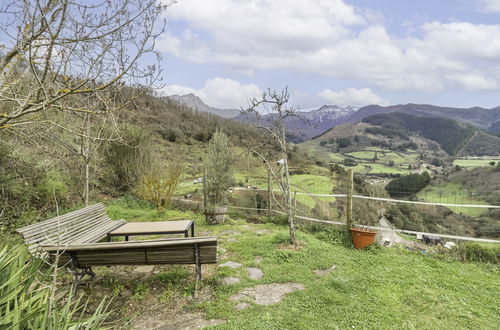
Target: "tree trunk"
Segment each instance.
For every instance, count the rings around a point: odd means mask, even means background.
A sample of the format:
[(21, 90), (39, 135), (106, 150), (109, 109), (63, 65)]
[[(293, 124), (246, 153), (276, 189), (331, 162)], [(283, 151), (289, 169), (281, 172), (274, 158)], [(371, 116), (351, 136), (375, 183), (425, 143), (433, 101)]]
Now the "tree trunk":
[(85, 161), (85, 170), (84, 195), (84, 199), (85, 207), (87, 207), (89, 202), (89, 180), (90, 182), (89, 173), (90, 172), (89, 165), (89, 161), (88, 157)]
[(90, 119), (90, 115), (86, 114), (84, 118), (84, 135), (86, 135), (82, 137), (82, 155), (84, 162), (84, 168), (85, 172), (84, 179), (84, 203), (86, 208), (89, 202), (90, 176)]
[(295, 244), (296, 240), (295, 234), (294, 215), (294, 211), (292, 203), (291, 186), (289, 171), (287, 155), (286, 148), (286, 141), (285, 128), (282, 124), (281, 129), (282, 156), (284, 161), (283, 168), (285, 173), (285, 181), (284, 179), (286, 202), (286, 211), (285, 211), (287, 218), (289, 228), (290, 238), (290, 244)]

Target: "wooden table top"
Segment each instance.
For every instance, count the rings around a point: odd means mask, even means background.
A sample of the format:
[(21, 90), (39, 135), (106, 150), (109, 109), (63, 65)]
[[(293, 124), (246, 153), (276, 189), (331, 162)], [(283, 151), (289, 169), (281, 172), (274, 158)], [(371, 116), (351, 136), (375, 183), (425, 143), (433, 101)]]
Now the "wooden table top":
[(191, 226), (193, 222), (192, 220), (181, 220), (177, 221), (151, 222), (129, 222), (118, 228), (109, 233), (113, 235), (128, 235), (148, 233), (176, 232), (182, 233), (188, 230)]

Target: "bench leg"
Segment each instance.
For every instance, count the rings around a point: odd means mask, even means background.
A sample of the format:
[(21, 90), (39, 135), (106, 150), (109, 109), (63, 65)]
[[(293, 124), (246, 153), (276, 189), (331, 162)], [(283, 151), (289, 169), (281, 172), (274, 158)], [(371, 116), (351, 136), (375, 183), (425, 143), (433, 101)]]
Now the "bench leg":
[(96, 276), (96, 274), (91, 270), (93, 269), (89, 266), (80, 266), (78, 263), (76, 256), (72, 253), (70, 253), (71, 258), (70, 267), (73, 274), (75, 280), (73, 290), (72, 288), (72, 292), (75, 296), (77, 292), (82, 280), (83, 279), (85, 275), (90, 275), (93, 280)]
[(86, 266), (84, 267), (79, 268), (75, 267), (72, 265), (71, 269), (75, 280), (74, 282), (74, 286), (72, 292), (76, 295), (83, 278), (87, 275), (91, 276), (92, 279), (95, 279), (96, 275), (92, 270), (91, 267)]
[(197, 296), (198, 284), (201, 279), (201, 270), (200, 257), (200, 253), (198, 244), (195, 244), (195, 286), (194, 297), (196, 298)]

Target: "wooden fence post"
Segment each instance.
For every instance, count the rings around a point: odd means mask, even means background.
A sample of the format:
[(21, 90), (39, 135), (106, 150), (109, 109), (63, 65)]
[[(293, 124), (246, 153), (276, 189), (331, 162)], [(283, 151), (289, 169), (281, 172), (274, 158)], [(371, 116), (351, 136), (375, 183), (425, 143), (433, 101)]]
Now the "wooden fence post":
[(272, 187), (271, 176), (271, 172), (269, 168), (268, 169), (268, 199), (267, 203), (268, 209), (268, 216), (271, 216), (272, 204)]
[(347, 174), (348, 172), (347, 184), (347, 188), (346, 217), (346, 225), (348, 231), (352, 226), (352, 204), (353, 184), (353, 171), (352, 169), (348, 169)]

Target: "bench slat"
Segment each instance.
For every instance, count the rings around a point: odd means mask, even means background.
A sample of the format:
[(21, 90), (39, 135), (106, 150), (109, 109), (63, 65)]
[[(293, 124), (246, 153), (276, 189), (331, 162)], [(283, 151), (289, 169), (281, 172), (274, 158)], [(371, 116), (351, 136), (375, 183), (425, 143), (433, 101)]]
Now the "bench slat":
[(57, 223), (64, 223), (73, 221), (76, 217), (82, 216), (84, 217), (95, 212), (100, 212), (105, 215), (106, 215), (105, 209), (103, 204), (100, 203), (81, 209), (56, 217), (37, 223), (21, 228), (17, 229), (16, 231), (22, 234), (31, 232), (35, 232), (41, 228), (45, 228), (51, 226), (57, 227)]
[(47, 227), (44, 231), (40, 231), (36, 236), (25, 237), (25, 241), (29, 244), (46, 239), (51, 239), (58, 236), (63, 236), (63, 239), (68, 237), (72, 237), (74, 233), (80, 233), (84, 230), (92, 227), (97, 224), (101, 223), (105, 221), (113, 221), (108, 218), (100, 216), (90, 216), (87, 218), (82, 220), (80, 224), (78, 225), (54, 227)]
[[(150, 240), (132, 241), (106, 242), (87, 244), (77, 244), (69, 245), (66, 249), (66, 251), (75, 251), (96, 250), (129, 249), (135, 247), (140, 248), (157, 246), (180, 245), (189, 245), (193, 244), (206, 245), (217, 245), (217, 237), (190, 237), (188, 238), (174, 238)], [(42, 246), (43, 249), (50, 252), (53, 251), (54, 247), (50, 245)]]

